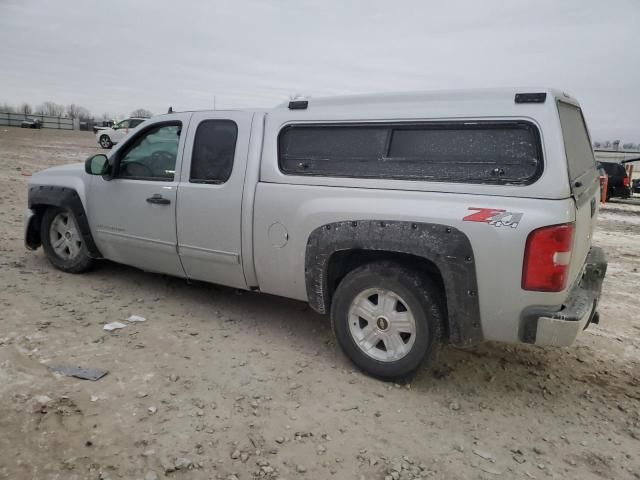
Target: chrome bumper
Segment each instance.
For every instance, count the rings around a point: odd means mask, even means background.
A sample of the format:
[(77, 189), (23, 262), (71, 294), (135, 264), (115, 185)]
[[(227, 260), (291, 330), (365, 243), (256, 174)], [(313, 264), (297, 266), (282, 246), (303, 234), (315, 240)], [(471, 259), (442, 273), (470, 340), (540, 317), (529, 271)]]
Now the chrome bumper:
[(576, 282), (565, 302), (560, 309), (548, 309), (537, 307), (529, 309), (525, 312), (521, 338), (523, 342), (539, 345), (558, 346), (568, 346), (574, 342), (578, 334), (592, 323), (598, 323), (599, 319), (597, 307), (601, 293), (602, 285), (607, 269), (607, 260), (604, 251), (598, 247), (592, 247), (586, 260), (583, 274), (580, 280)]

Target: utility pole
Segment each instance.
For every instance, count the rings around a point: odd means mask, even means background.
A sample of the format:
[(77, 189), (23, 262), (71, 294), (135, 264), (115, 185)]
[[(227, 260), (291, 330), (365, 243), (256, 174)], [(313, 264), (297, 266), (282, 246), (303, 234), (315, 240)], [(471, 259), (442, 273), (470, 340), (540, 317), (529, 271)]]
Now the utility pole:
[(216, 95), (214, 95), (213, 100), (213, 110), (216, 110)]

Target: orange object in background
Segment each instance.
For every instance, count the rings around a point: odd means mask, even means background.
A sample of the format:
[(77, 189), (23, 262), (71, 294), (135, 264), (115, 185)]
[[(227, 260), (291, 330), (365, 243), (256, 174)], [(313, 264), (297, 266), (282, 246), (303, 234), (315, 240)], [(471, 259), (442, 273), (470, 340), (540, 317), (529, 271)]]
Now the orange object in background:
[(608, 182), (608, 175), (607, 174), (599, 176), (600, 180), (601, 200), (601, 204), (605, 204), (607, 200)]

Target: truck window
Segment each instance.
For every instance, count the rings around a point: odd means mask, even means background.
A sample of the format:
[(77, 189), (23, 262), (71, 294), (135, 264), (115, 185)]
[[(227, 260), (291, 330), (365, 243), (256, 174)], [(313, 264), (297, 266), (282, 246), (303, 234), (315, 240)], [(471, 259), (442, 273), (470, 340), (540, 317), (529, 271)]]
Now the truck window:
[(164, 181), (170, 181), (174, 179), (176, 159), (180, 136), (181, 128), (180, 124), (164, 125), (151, 127), (135, 139), (131, 145), (121, 154), (119, 164), (117, 177), (125, 179)]
[(542, 155), (538, 131), (531, 123), (518, 121), (508, 122), (460, 122), (408, 124), (341, 125), (337, 126), (295, 125), (287, 127), (279, 134), (279, 158), (281, 170), (286, 174), (299, 175), (312, 175), (478, 183), (517, 184), (527, 184), (538, 178), (542, 169)]
[(232, 173), (237, 135), (237, 124), (230, 120), (204, 120), (197, 127), (194, 143), (191, 164), (190, 183), (214, 183), (218, 184), (226, 182)]
[(587, 131), (581, 110), (576, 106), (560, 101), (558, 104), (558, 109), (563, 136), (564, 143), (570, 178), (573, 180), (579, 177), (587, 170), (595, 167), (595, 160)]

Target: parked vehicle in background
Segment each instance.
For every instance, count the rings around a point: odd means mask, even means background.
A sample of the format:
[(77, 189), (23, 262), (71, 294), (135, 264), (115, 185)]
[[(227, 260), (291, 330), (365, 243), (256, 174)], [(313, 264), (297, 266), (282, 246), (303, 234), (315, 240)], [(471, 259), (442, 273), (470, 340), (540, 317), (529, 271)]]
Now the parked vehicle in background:
[(99, 131), (105, 130), (110, 128), (114, 125), (114, 121), (103, 121), (99, 122), (94, 122), (92, 129), (94, 134), (95, 134)]
[(604, 169), (608, 176), (608, 183), (607, 200), (612, 197), (625, 198), (629, 198), (631, 193), (630, 186), (630, 179), (624, 166), (618, 163), (608, 162), (598, 162), (598, 166)]
[(599, 203), (599, 179), (588, 133), (578, 102), (557, 90), (523, 94), (513, 90), (472, 91), (371, 95), (292, 101), (268, 111), (212, 111), (173, 113), (149, 119), (107, 155), (97, 154), (81, 164), (51, 168), (32, 176), (29, 186), (26, 244), (32, 250), (42, 245), (50, 262), (62, 272), (85, 272), (99, 257), (156, 272), (307, 301), (316, 312), (330, 314), (337, 341), (355, 364), (374, 376), (388, 379), (406, 376), (435, 355), (443, 342), (465, 347), (489, 340), (559, 346), (570, 345), (584, 328), (598, 319), (597, 307), (607, 263), (602, 249), (591, 245)]
[(130, 131), (138, 127), (142, 123), (148, 119), (146, 118), (135, 117), (126, 119), (114, 124), (112, 127), (100, 130), (96, 132), (96, 138), (100, 146), (105, 149), (109, 149), (120, 142)]
[(21, 122), (21, 128), (40, 129), (42, 128), (42, 123), (40, 119), (27, 118)]
[(639, 178), (632, 180), (632, 192), (635, 193), (640, 194), (640, 178)]

